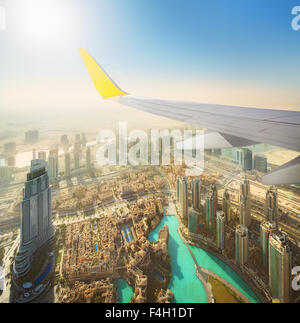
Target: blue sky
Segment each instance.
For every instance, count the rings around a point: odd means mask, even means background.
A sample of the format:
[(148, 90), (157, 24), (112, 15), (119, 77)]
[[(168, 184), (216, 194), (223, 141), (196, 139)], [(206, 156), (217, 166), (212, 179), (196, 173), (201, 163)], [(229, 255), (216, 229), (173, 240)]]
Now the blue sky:
[[(71, 95), (76, 98), (78, 88), (82, 87), (82, 93), (90, 94), (90, 82), (77, 51), (78, 47), (86, 47), (111, 75), (121, 87), (136, 94), (191, 99), (205, 102), (243, 105), (283, 105), (300, 108), (300, 58), (300, 31), (296, 32), (291, 29), (292, 8), (300, 4), (300, 0), (145, 0), (0, 0), (7, 12), (7, 30), (0, 33), (0, 101), (3, 94), (5, 106), (11, 105), (17, 108), (22, 103), (8, 98), (12, 91), (27, 93), (26, 97), (20, 93), (21, 101), (39, 105), (39, 101), (32, 101), (30, 97), (37, 91), (56, 93), (57, 87), (63, 89), (59, 93), (65, 105), (74, 104), (67, 97)], [(36, 1), (40, 3), (44, 1), (51, 10), (44, 12), (30, 10)], [(44, 25), (45, 33), (39, 32), (38, 23), (45, 24), (56, 24), (51, 33)], [(28, 22), (34, 20), (35, 15), (43, 18), (32, 24), (36, 33), (27, 28)], [(60, 13), (56, 19), (49, 20), (47, 13)], [(28, 10), (20, 9), (25, 4)], [(47, 105), (41, 98), (40, 104)]]

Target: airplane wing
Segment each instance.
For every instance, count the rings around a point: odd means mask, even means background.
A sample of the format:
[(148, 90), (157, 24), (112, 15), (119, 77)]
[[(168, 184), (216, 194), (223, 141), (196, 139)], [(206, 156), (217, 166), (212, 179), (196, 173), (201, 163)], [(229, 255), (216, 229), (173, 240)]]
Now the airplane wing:
[[(227, 148), (231, 146), (236, 147), (232, 142), (237, 143), (241, 146), (245, 146), (256, 143), (265, 143), (300, 152), (300, 112), (296, 111), (277, 110), (221, 105), (210, 104), (148, 98), (131, 95), (121, 90), (110, 78), (91, 55), (84, 49), (79, 49), (80, 54), (99, 94), (105, 99), (114, 98), (121, 104), (147, 112), (193, 125), (197, 125), (214, 131), (215, 138), (219, 135), (229, 144)], [(300, 174), (297, 175), (293, 184), (300, 183)]]

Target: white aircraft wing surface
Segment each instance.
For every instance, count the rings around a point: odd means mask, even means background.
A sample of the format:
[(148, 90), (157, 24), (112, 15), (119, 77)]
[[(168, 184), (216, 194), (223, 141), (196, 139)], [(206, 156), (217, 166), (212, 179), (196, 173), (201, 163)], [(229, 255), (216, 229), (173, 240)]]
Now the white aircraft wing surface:
[[(235, 142), (234, 147), (240, 146), (241, 147), (256, 143), (265, 143), (300, 152), (300, 111), (277, 110), (210, 104), (148, 98), (141, 97), (129, 94), (121, 90), (88, 52), (84, 49), (80, 49), (79, 52), (98, 92), (105, 99), (113, 99), (124, 105), (153, 114), (206, 128), (220, 134), (224, 138), (225, 142)], [(295, 172), (295, 163), (299, 164), (299, 158), (294, 161), (292, 168), (288, 163), (286, 171)], [(293, 179), (293, 184), (300, 183), (300, 173), (288, 177)], [(269, 184), (276, 184), (276, 170), (272, 176), (265, 178), (272, 178)], [(285, 165), (281, 169), (282, 174)]]

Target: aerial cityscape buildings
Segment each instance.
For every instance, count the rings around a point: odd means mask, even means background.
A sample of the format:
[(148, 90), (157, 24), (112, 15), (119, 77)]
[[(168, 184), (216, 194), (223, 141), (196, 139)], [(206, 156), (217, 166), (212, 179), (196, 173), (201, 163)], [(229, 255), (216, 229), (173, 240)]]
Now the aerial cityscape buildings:
[(222, 204), (222, 209), (224, 213), (226, 222), (230, 222), (231, 220), (231, 201), (229, 192), (226, 188), (223, 195)]
[(54, 183), (58, 178), (59, 171), (58, 158), (58, 151), (56, 150), (51, 150), (49, 154), (48, 162), (49, 166), (49, 178), (51, 183)]
[(291, 289), (291, 251), (287, 235), (283, 233), (278, 233), (270, 235), (269, 248), (269, 284), (271, 292), (273, 299), (278, 299), (282, 303), (287, 303), (290, 301)]
[(20, 246), (14, 264), (14, 273), (17, 278), (25, 276), (30, 271), (33, 258), (43, 246), (54, 238), (55, 230), (52, 223), (51, 198), (51, 190), (49, 186), (48, 166), (46, 162), (41, 160), (32, 160), (30, 173), (28, 173), (27, 178), (23, 192), (23, 199), (21, 203), (21, 219)]
[(201, 183), (200, 179), (195, 179), (192, 183), (192, 204), (194, 209), (197, 210), (201, 210)]
[[(300, 303), (300, 79), (299, 71), (300, 1), (233, 1), (201, 0), (179, 1), (166, 0), (62, 1), (0, 1), (0, 303), (108, 303), (97, 307), (96, 319), (105, 320), (127, 318), (132, 320), (159, 319), (204, 319), (203, 307), (194, 305), (200, 303)], [(23, 319), (45, 320), (48, 315), (27, 309), (20, 312)]]
[(217, 211), (216, 222), (216, 226), (217, 244), (217, 248), (221, 250), (223, 250), (225, 247), (225, 226), (226, 220), (225, 213), (222, 211)]
[(196, 234), (199, 222), (199, 215), (197, 211), (193, 209), (189, 212), (188, 222), (188, 226), (189, 232)]
[(216, 213), (218, 208), (218, 196), (217, 189), (215, 185), (211, 185), (209, 189), (207, 193), (206, 192), (205, 204), (206, 224), (208, 229), (211, 230), (215, 228)]
[(250, 184), (249, 180), (245, 179), (240, 185), (240, 224), (248, 228), (250, 226), (251, 222), (251, 201)]
[(188, 220), (188, 181), (186, 177), (181, 177), (179, 183), (179, 190), (178, 197), (179, 195), (180, 206), (181, 218)]
[(276, 189), (273, 189), (272, 187), (267, 191), (266, 196), (266, 202), (265, 207), (266, 217), (267, 221), (268, 221), (275, 224), (276, 226), (276, 230), (278, 227), (278, 194)]
[(252, 156), (252, 152), (250, 149), (245, 148), (237, 150), (237, 159), (239, 164), (240, 164), (244, 171), (247, 171), (252, 170), (253, 166)]
[(90, 169), (92, 168), (91, 155), (91, 150), (89, 146), (86, 150), (86, 165), (87, 169), (91, 170)]
[(276, 231), (276, 227), (274, 223), (271, 223), (266, 221), (261, 224), (260, 229), (261, 250), (262, 256), (262, 264), (264, 268), (265, 271), (268, 271), (269, 261), (269, 250), (270, 236)]
[[(49, 149), (48, 163), (44, 162), (48, 151), (36, 149), (37, 159), (32, 160), (21, 203), (21, 231), (19, 248), (13, 263), (13, 276), (15, 286), (24, 291), (15, 295), (17, 302), (30, 302), (41, 295), (51, 284), (52, 274), (67, 281), (67, 288), (58, 283), (63, 292), (61, 300), (68, 302), (94, 300), (96, 296), (100, 292), (102, 301), (111, 302), (118, 300), (117, 292), (111, 275), (122, 275), (134, 290), (131, 302), (145, 302), (149, 299), (148, 290), (153, 282), (151, 262), (152, 257), (167, 257), (166, 231), (162, 231), (160, 237), (164, 239), (150, 248), (144, 237), (162, 221), (163, 213), (174, 203), (172, 214), (166, 218), (176, 217), (179, 223), (177, 231), (187, 247), (203, 248), (228, 264), (249, 282), (261, 299), (276, 302), (288, 302), (295, 297), (290, 289), (291, 281), (290, 271), (295, 259), (291, 251), (295, 246), (281, 230), (285, 216), (279, 207), (278, 190), (273, 187), (267, 187), (262, 199), (258, 201), (255, 184), (249, 189), (255, 177), (248, 173), (239, 174), (232, 184), (222, 185), (231, 182), (219, 175), (202, 175), (196, 178), (183, 176), (182, 166), (164, 165), (143, 170), (139, 167), (134, 169), (126, 168), (118, 173), (108, 168), (103, 175), (106, 180), (102, 180), (98, 167), (92, 164), (92, 146), (83, 147), (78, 143), (73, 146), (78, 154), (78, 163), (82, 162), (80, 152), (85, 151), (85, 166), (78, 171), (69, 151), (58, 154), (58, 149)], [(155, 294), (161, 302), (173, 299), (173, 295), (170, 290), (162, 289)], [(156, 269), (155, 274), (159, 282), (169, 272)], [(58, 244), (53, 244), (55, 231), (52, 222), (55, 224)], [(213, 153), (208, 158), (221, 160), (222, 153), (216, 157)], [(264, 287), (262, 296), (256, 288), (256, 284)], [(87, 296), (84, 291), (92, 288), (93, 292)], [(94, 272), (97, 278), (95, 282), (90, 281)], [(42, 277), (38, 293), (34, 291)], [(85, 179), (74, 186), (80, 176)], [(63, 160), (64, 169), (60, 168), (59, 160)], [(197, 276), (201, 278), (201, 271), (197, 270)], [(55, 198), (50, 197), (53, 189)], [(56, 267), (53, 261), (54, 257), (57, 262)], [(39, 265), (38, 259), (43, 259)], [(236, 170), (230, 173), (237, 174)]]
[(267, 161), (267, 157), (265, 155), (261, 154), (256, 154), (254, 157), (254, 169), (262, 173), (267, 173), (267, 168), (268, 166)]
[(248, 228), (242, 225), (238, 225), (235, 232), (235, 259), (236, 263), (242, 267), (243, 267), (248, 260), (249, 248), (249, 237)]
[(70, 177), (71, 173), (71, 158), (70, 153), (66, 152), (68, 153), (65, 153), (65, 177), (68, 178)]

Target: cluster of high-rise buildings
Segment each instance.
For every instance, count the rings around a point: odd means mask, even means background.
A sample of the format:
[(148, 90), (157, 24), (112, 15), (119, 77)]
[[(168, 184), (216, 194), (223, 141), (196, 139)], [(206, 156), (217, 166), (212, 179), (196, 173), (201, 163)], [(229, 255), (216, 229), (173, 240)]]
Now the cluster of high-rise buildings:
[[(73, 148), (74, 169), (76, 170), (80, 168), (80, 162), (82, 154), (82, 147), (86, 147), (85, 154), (86, 152), (86, 169), (91, 170), (93, 166), (92, 163), (91, 148), (86, 146), (87, 142), (85, 134), (80, 135), (76, 135), (76, 141)], [(46, 151), (39, 151), (37, 157), (39, 160), (43, 160), (48, 161), (49, 167), (49, 178), (51, 184), (55, 183), (59, 177), (59, 153), (58, 149), (52, 149), (49, 153), (48, 160)], [(61, 137), (61, 143), (65, 151), (66, 151), (64, 155), (65, 177), (68, 178), (71, 176), (71, 153), (68, 151), (69, 147), (69, 140), (66, 134)], [(33, 158), (36, 159), (36, 154), (35, 149), (33, 153)]]
[[(269, 287), (272, 298), (284, 302), (289, 302), (290, 298), (291, 260), (292, 262), (291, 251), (287, 235), (278, 229), (278, 201), (277, 190), (271, 188), (266, 192), (265, 215), (265, 221), (260, 224), (261, 263), (264, 269), (269, 278)], [(201, 212), (205, 217), (205, 223), (208, 234), (215, 235), (217, 249), (224, 251), (226, 244), (226, 227), (232, 219), (231, 201), (229, 191), (225, 189), (222, 199), (222, 206), (219, 210), (217, 187), (212, 184), (206, 191), (204, 198), (204, 208), (201, 204), (201, 192), (204, 190), (199, 179), (193, 180), (191, 184), (192, 194), (192, 209), (189, 209), (189, 183), (187, 177), (178, 177), (177, 182), (177, 200), (179, 201), (181, 217), (187, 225), (189, 231), (192, 235), (197, 233), (199, 229), (199, 219)], [(251, 225), (251, 199), (250, 184), (249, 180), (245, 179), (240, 183), (239, 204), (239, 224), (235, 229), (235, 263), (243, 269), (247, 263), (249, 258), (249, 244)]]
[[(27, 275), (31, 269), (33, 261), (43, 247), (54, 239), (55, 231), (52, 223), (51, 192), (50, 184), (58, 180), (59, 176), (59, 160), (58, 149), (54, 150), (50, 150), (47, 163), (47, 156), (46, 151), (39, 151), (37, 157), (34, 149), (30, 171), (27, 175), (27, 179), (23, 191), (23, 199), (21, 202), (20, 211), (21, 215), (20, 246), (14, 262), (13, 271), (16, 278), (21, 278)], [(66, 177), (70, 176), (71, 171), (70, 160), (70, 153), (65, 153), (65, 159)], [(91, 169), (91, 151), (89, 147), (86, 149), (87, 163), (87, 167)], [(27, 141), (32, 141), (38, 134), (38, 132), (27, 132)], [(84, 135), (78, 142), (80, 147), (82, 143), (86, 144), (86, 139)], [(67, 142), (67, 137), (63, 137), (62, 141)], [(79, 152), (74, 147), (74, 155)]]
[(251, 150), (246, 148), (237, 149), (235, 159), (237, 163), (241, 166), (244, 171), (249, 171), (254, 169), (258, 171), (263, 173), (267, 173), (268, 165), (267, 157), (265, 155), (261, 154), (255, 154), (253, 158), (253, 154)]

